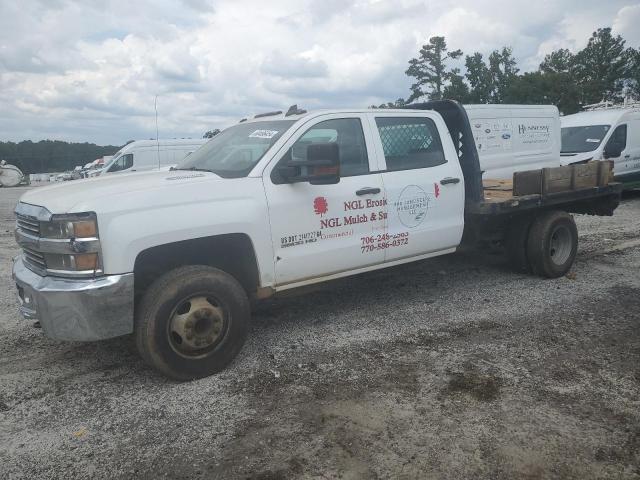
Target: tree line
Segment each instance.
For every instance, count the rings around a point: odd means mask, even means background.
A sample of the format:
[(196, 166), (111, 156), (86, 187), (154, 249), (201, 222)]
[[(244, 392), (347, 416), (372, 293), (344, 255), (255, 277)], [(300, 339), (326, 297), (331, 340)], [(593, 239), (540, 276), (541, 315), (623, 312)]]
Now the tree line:
[(0, 142), (0, 160), (5, 160), (21, 169), (25, 174), (51, 172), (60, 172), (70, 170), (77, 166), (82, 166), (98, 158), (116, 153), (121, 147), (117, 146), (101, 146), (91, 143), (72, 143), (61, 141), (45, 140), (37, 142), (27, 141), (16, 142)]
[(556, 50), (546, 56), (536, 71), (521, 73), (513, 56), (511, 47), (506, 46), (493, 51), (486, 57), (478, 51), (464, 57), (464, 73), (453, 63), (459, 64), (463, 56), (462, 50), (450, 50), (443, 36), (433, 36), (420, 50), (417, 57), (411, 59), (405, 74), (414, 79), (409, 97), (373, 107), (384, 108), (398, 107), (419, 100), (453, 99), (468, 104), (474, 103), (555, 104), (564, 115), (580, 111), (583, 106), (604, 101), (621, 102), (627, 94), (640, 100), (640, 48), (627, 47), (624, 39), (619, 35), (613, 35), (610, 28), (600, 28), (591, 35), (585, 48), (574, 54), (567, 49)]

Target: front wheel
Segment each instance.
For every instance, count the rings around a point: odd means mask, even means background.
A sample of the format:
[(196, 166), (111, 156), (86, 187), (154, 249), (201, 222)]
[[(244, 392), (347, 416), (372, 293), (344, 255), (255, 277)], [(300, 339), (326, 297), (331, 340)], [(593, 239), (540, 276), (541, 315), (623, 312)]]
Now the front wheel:
[(578, 234), (574, 219), (570, 214), (562, 211), (550, 211), (536, 218), (530, 229), (527, 244), (527, 256), (533, 272), (538, 275), (549, 278), (555, 278), (565, 275), (570, 269), (575, 259), (578, 243)]
[(218, 372), (226, 367), (240, 351), (246, 338), (250, 314), (249, 302), (245, 291), (235, 279), (224, 271), (208, 266), (183, 266), (170, 271), (154, 282), (144, 294), (136, 312), (135, 333), (137, 348), (145, 362), (169, 377), (179, 380), (188, 380), (204, 377)]

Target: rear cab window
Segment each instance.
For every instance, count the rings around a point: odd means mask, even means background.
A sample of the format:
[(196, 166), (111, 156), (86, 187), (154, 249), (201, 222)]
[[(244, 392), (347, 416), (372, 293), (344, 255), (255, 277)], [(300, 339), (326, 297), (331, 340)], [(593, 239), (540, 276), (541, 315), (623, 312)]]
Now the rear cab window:
[(435, 167), (446, 163), (442, 145), (436, 125), (430, 118), (422, 117), (406, 117), (402, 116), (396, 117), (385, 116), (374, 118), (382, 146), (387, 171), (395, 171)]

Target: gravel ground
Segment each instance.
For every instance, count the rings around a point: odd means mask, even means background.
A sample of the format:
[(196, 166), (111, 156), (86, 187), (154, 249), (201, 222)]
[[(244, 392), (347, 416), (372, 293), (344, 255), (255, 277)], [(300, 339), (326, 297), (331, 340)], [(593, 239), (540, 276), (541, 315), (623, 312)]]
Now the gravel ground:
[(612, 218), (577, 217), (581, 245), (574, 270), (566, 278), (547, 280), (511, 273), (500, 255), (457, 254), (328, 283), (300, 295), (273, 299), (257, 306), (248, 343), (236, 361), (223, 374), (190, 383), (176, 383), (159, 376), (141, 363), (129, 338), (86, 344), (52, 342), (19, 316), (10, 270), (11, 258), (18, 252), (13, 240), (13, 208), (23, 189), (0, 189), (0, 478), (217, 478), (222, 479), (349, 478), (640, 478), (640, 195), (628, 196)]

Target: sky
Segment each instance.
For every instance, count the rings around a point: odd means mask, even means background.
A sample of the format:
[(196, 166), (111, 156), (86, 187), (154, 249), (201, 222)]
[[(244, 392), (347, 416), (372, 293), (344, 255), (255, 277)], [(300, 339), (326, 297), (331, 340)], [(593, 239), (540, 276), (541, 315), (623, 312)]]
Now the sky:
[(595, 28), (610, 26), (627, 40), (629, 46), (640, 48), (640, 2), (625, 0), (493, 0), (227, 0), (0, 0), (0, 141), (52, 139), (120, 145), (131, 139), (156, 138), (154, 101), (157, 96), (159, 138), (201, 137), (206, 130), (227, 127), (244, 117), (266, 111), (285, 110), (294, 103), (305, 109), (363, 107), (408, 96), (411, 79), (404, 74), (409, 59), (434, 35), (444, 35), (450, 48), (486, 54), (505, 45), (511, 46), (522, 71), (535, 70), (545, 54), (559, 48), (582, 49)]

